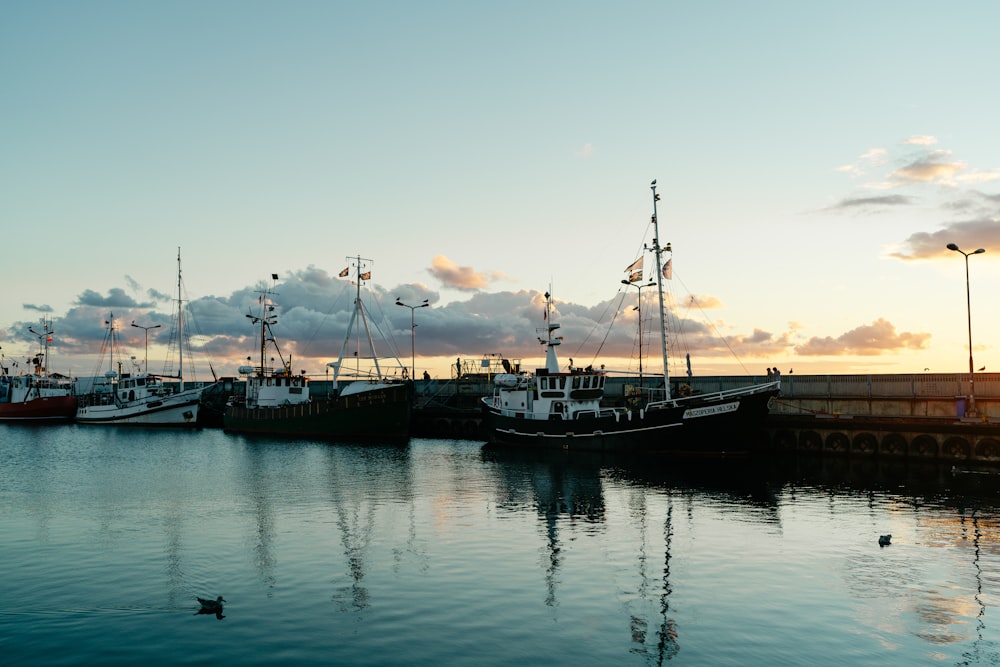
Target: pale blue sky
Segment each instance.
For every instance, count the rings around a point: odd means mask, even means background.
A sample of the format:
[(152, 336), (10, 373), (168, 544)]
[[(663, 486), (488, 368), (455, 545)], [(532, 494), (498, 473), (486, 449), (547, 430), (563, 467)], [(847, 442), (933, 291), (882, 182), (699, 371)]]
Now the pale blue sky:
[[(988, 250), (970, 261), (977, 365), (999, 370), (992, 299), (1000, 274), (1000, 135), (996, 130), (999, 5), (993, 2), (511, 2), (4, 2), (0, 3), (0, 168), (6, 288), (0, 297), (0, 346), (9, 358), (27, 353), (26, 327), (48, 311), (59, 333), (58, 365), (86, 375), (85, 355), (110, 308), (127, 320), (158, 321), (171, 306), (146, 294), (173, 290), (176, 247), (182, 247), (187, 292), (202, 312), (216, 367), (230, 373), (253, 347), (244, 313), (258, 283), (275, 271), (290, 285), (282, 290), (284, 335), (300, 342), (297, 356), (324, 358), (339, 347), (339, 333), (316, 333), (339, 301), (331, 281), (351, 254), (374, 259), (373, 286), (392, 300), (430, 298), (434, 307), (418, 311), (418, 349), (442, 358), (423, 363), (441, 376), (454, 356), (541, 354), (533, 335), (540, 310), (529, 292), (551, 288), (560, 301), (570, 356), (615, 300), (623, 270), (640, 253), (650, 212), (649, 181), (659, 182), (661, 234), (675, 249), (672, 291), (695, 338), (690, 348), (697, 373), (744, 372), (727, 351), (732, 347), (749, 373), (777, 364), (801, 372), (878, 372), (961, 371), (967, 367), (964, 263), (945, 243)], [(409, 354), (409, 312), (387, 307), (403, 355)], [(697, 333), (726, 335), (729, 346)], [(688, 309), (692, 292), (702, 308)]]

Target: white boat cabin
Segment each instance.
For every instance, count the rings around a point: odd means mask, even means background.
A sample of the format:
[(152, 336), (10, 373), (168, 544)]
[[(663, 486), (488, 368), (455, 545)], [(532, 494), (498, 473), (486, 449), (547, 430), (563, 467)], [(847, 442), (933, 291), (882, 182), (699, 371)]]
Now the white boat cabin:
[(160, 378), (144, 373), (133, 374), (125, 373), (118, 377), (116, 373), (110, 372), (105, 374), (105, 380), (103, 386), (107, 388), (102, 390), (101, 385), (97, 385), (95, 389), (98, 394), (108, 398), (99, 402), (104, 403), (111, 400), (109, 396), (113, 395), (116, 402), (120, 404), (126, 404), (141, 401), (156, 397), (167, 397), (174, 393), (172, 388), (164, 384)]
[(265, 407), (273, 407), (302, 404), (310, 402), (308, 378), (303, 375), (296, 375), (287, 371), (275, 372), (271, 369), (256, 368), (249, 366), (243, 366), (239, 368), (240, 375), (246, 377), (246, 407), (250, 408)]
[(24, 402), (33, 398), (59, 397), (73, 395), (75, 391), (75, 384), (72, 380), (53, 376), (41, 376), (33, 374), (11, 376), (3, 375), (0, 379), (0, 402), (9, 402), (13, 403)]
[(545, 369), (538, 369), (534, 375), (522, 375), (502, 374), (495, 377), (494, 407), (499, 408), (503, 414), (528, 419), (560, 419), (569, 420), (598, 415), (601, 410), (600, 402), (603, 395), (606, 376), (603, 371), (587, 369), (573, 369), (569, 372), (552, 373)]

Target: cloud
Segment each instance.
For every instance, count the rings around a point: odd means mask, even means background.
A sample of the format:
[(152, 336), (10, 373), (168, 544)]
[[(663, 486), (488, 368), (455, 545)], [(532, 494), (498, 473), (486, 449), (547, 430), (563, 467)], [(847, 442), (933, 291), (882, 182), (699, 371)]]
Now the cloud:
[(723, 308), (723, 302), (716, 297), (710, 295), (692, 294), (687, 296), (683, 305), (687, 307), (696, 307), (703, 310)]
[(427, 271), (447, 287), (464, 291), (474, 291), (483, 289), (497, 281), (506, 279), (506, 275), (501, 272), (481, 272), (467, 266), (459, 266), (443, 255), (438, 255), (433, 259), (431, 268)]
[(576, 153), (576, 156), (583, 159), (587, 159), (591, 157), (595, 154), (595, 150), (592, 144), (588, 143), (582, 146)]
[[(986, 247), (1000, 243), (1000, 194), (983, 192), (967, 186), (1000, 181), (1000, 168), (986, 169), (970, 168), (967, 163), (955, 158), (950, 150), (930, 148), (939, 142), (933, 135), (912, 135), (900, 143), (905, 149), (896, 157), (881, 149), (871, 149), (855, 163), (838, 169), (851, 175), (867, 174), (872, 167), (872, 179), (859, 187), (870, 192), (892, 190), (896, 192), (875, 195), (867, 194), (853, 194), (824, 209), (829, 212), (881, 213), (920, 206), (918, 213), (923, 214), (937, 210), (947, 217), (961, 216), (961, 220), (943, 220), (938, 231), (918, 231), (886, 249), (887, 256), (908, 261), (935, 258), (948, 254), (947, 243), (955, 243), (962, 247)], [(874, 167), (888, 167), (876, 171)]]
[(1000, 180), (1000, 170), (995, 169), (987, 171), (971, 171), (967, 173), (960, 174), (956, 176), (956, 180), (963, 185), (975, 185), (992, 182)]
[(951, 160), (951, 151), (941, 150), (934, 150), (920, 157), (893, 172), (890, 176), (891, 181), (902, 184), (915, 183), (924, 183), (953, 184), (957, 174), (968, 167), (965, 163)]
[(826, 210), (856, 210), (860, 212), (867, 212), (872, 213), (879, 212), (888, 207), (905, 206), (913, 205), (914, 201), (911, 197), (903, 195), (886, 195), (882, 196), (858, 197), (844, 199)]
[(838, 167), (835, 170), (839, 172), (846, 173), (856, 176), (860, 176), (865, 174), (871, 169), (877, 168), (885, 164), (887, 160), (888, 152), (885, 148), (873, 148), (860, 156), (856, 162)]
[(935, 137), (930, 135), (914, 135), (903, 141), (903, 144), (908, 145), (935, 145), (939, 140)]
[(21, 305), (24, 309), (44, 313), (52, 313), (54, 309), (48, 305), (42, 305), (25, 303)]
[(889, 253), (889, 256), (906, 261), (930, 259), (953, 254), (945, 247), (950, 243), (954, 243), (961, 248), (971, 250), (982, 247), (1000, 247), (1000, 220), (990, 219), (979, 219), (952, 223), (933, 233), (919, 232), (910, 235), (903, 243), (899, 244), (898, 249)]
[(896, 332), (894, 325), (881, 317), (871, 324), (860, 326), (837, 337), (813, 337), (805, 343), (794, 347), (796, 353), (803, 356), (840, 356), (847, 355), (876, 356), (905, 349), (924, 349), (931, 336), (927, 333)]
[(82, 306), (96, 306), (108, 308), (150, 308), (154, 306), (155, 302), (140, 303), (130, 296), (121, 288), (111, 288), (108, 292), (108, 296), (103, 296), (95, 291), (88, 289), (81, 293), (77, 299), (77, 303)]

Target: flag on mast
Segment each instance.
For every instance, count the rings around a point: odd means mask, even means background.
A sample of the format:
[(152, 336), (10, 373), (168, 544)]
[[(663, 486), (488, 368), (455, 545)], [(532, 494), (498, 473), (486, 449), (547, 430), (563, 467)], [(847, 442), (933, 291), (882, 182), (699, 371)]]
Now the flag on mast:
[(643, 256), (640, 256), (637, 260), (627, 267), (624, 271), (626, 273), (630, 273), (637, 270), (641, 270), (643, 266)]
[(337, 275), (340, 277), (346, 277), (349, 273), (349, 267), (344, 269)]
[(625, 273), (629, 273), (628, 282), (633, 283), (642, 281), (643, 256), (640, 256), (638, 259), (625, 269)]

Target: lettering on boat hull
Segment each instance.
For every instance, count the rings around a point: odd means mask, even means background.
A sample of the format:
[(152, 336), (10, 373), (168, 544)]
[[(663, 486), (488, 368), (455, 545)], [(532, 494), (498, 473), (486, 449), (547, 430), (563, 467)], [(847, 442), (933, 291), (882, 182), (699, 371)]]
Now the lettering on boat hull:
[(684, 411), (683, 416), (684, 420), (712, 416), (728, 413), (735, 412), (739, 409), (739, 401), (727, 403), (707, 406), (696, 408), (691, 408)]

